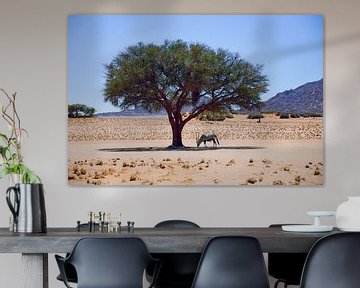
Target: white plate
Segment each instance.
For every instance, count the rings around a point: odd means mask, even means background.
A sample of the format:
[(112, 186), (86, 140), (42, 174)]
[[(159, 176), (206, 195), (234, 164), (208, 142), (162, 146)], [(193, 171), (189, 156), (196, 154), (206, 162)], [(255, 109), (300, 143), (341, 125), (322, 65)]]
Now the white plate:
[(282, 225), (282, 230), (288, 232), (327, 232), (332, 231), (333, 227), (331, 226), (326, 226), (322, 225), (318, 226), (312, 225)]

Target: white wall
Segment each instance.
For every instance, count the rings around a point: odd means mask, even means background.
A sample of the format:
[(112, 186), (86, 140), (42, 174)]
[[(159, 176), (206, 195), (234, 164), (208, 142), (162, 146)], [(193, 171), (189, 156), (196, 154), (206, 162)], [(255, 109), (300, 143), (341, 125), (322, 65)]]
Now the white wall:
[[(151, 226), (165, 218), (185, 218), (193, 220), (203, 226), (265, 226), (277, 222), (307, 222), (312, 220), (305, 214), (307, 210), (333, 210), (349, 195), (360, 195), (358, 185), (360, 154), (358, 150), (360, 146), (360, 99), (359, 94), (360, 72), (360, 22), (359, 18), (360, 2), (356, 0), (275, 0), (183, 0), (179, 1), (161, 0), (100, 0), (0, 0), (0, 87), (18, 92), (18, 103), (23, 125), (31, 134), (24, 144), (24, 153), (27, 162), (42, 178), (46, 188), (48, 226), (73, 226), (78, 219), (85, 220), (88, 210), (122, 211), (125, 220), (130, 219), (136, 222), (136, 226)], [(293, 14), (310, 13), (323, 14), (325, 19), (325, 134), (325, 185), (321, 187), (144, 187), (71, 187), (67, 184), (67, 15), (74, 13), (113, 14), (145, 14), (150, 13), (191, 14), (223, 14), (232, 13), (241, 14), (276, 13)], [(20, 256), (1, 254), (0, 259), (0, 277), (3, 287), (20, 287)], [(8, 225), (8, 209), (5, 202), (5, 190), (8, 185), (7, 180), (1, 180), (0, 186), (3, 196), (0, 202), (0, 227)], [(54, 259), (50, 255), (50, 287), (63, 287), (53, 280), (56, 273)], [(327, 220), (333, 225), (335, 220)]]

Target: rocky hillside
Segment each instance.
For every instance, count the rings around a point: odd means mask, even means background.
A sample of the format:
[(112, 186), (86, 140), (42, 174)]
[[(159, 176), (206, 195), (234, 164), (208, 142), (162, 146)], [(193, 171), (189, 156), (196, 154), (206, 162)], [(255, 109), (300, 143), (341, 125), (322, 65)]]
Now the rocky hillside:
[(308, 113), (323, 114), (323, 79), (316, 81), (307, 83), (294, 89), (288, 90), (277, 94), (265, 102), (265, 106), (262, 110), (263, 112), (274, 111), (284, 113), (294, 113), (301, 114)]

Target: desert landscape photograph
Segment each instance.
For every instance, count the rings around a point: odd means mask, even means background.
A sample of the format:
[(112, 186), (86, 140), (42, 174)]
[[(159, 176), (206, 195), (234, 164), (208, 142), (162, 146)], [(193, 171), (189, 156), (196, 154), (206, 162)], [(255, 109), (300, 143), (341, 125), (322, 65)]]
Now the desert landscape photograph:
[(252, 186), (295, 185), (324, 185), (323, 46), (323, 18), (318, 15), (93, 15), (70, 15), (68, 23), (68, 184), (73, 185), (222, 185)]

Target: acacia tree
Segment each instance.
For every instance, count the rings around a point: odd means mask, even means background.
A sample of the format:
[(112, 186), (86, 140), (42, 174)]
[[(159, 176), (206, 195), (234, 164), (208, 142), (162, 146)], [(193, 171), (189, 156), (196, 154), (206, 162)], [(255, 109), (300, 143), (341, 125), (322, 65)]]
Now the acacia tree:
[[(183, 147), (182, 136), (182, 131), (185, 124), (205, 111), (211, 111), (221, 109), (230, 111), (236, 107), (252, 109), (260, 104), (260, 94), (267, 90), (268, 82), (267, 77), (262, 74), (262, 65), (253, 65), (241, 58), (238, 53), (232, 53), (223, 49), (215, 50), (205, 45), (196, 43), (187, 43), (181, 40), (175, 41), (166, 41), (161, 45), (139, 43), (128, 47), (114, 58), (110, 64), (105, 65), (106, 71), (106, 80), (104, 92), (104, 99), (115, 106), (123, 109), (135, 106), (141, 106), (147, 110), (152, 112), (164, 109), (167, 113), (172, 131), (172, 144), (169, 148), (176, 148)], [(182, 113), (184, 107), (190, 107), (190, 113)]]
[(81, 104), (69, 104), (68, 107), (68, 116), (69, 118), (88, 117), (93, 117), (93, 115), (96, 111), (95, 108), (86, 106), (87, 105)]

